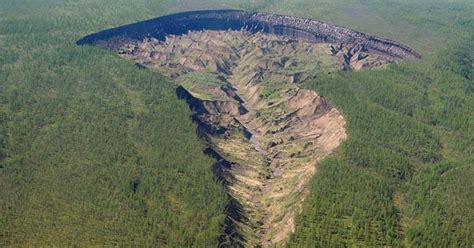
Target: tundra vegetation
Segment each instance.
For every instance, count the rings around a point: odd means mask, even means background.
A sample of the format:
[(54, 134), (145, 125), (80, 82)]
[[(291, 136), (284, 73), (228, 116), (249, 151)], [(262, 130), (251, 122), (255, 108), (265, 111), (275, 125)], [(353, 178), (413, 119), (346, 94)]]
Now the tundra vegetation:
[[(345, 119), (348, 138), (331, 156), (318, 163), (317, 172), (309, 181), (309, 193), (295, 222), (295, 231), (286, 243), (292, 247), (384, 246), (469, 247), (473, 246), (474, 136), (473, 30), (472, 1), (388, 1), (296, 0), (236, 1), (187, 0), (137, 1), (48, 0), (42, 1), (18, 0), (0, 0), (0, 147), (0, 246), (137, 245), (180, 247), (191, 246), (203, 247), (214, 246), (224, 231), (225, 209), (228, 200), (223, 187), (213, 178), (212, 167), (214, 160), (202, 153), (204, 144), (198, 137), (186, 103), (176, 97), (173, 81), (150, 70), (140, 70), (132, 63), (97, 48), (75, 46), (74, 41), (92, 32), (191, 8), (241, 8), (315, 18), (401, 41), (422, 52), (423, 59), (396, 63), (379, 70), (338, 72), (318, 75), (300, 85), (325, 97), (342, 112)], [(191, 86), (196, 77), (182, 78)], [(209, 79), (210, 87), (217, 82)]]

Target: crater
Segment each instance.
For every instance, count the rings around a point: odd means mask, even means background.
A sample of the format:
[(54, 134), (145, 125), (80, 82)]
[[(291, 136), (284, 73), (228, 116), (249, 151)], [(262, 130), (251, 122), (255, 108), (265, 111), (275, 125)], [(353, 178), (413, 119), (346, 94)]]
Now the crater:
[(219, 246), (266, 246), (283, 244), (294, 229), (295, 217), (301, 210), (301, 204), (308, 193), (308, 182), (316, 171), (318, 162), (332, 153), (347, 137), (344, 116), (327, 99), (312, 91), (300, 88), (298, 84), (316, 77), (341, 70), (356, 70), (378, 68), (402, 59), (419, 58), (420, 54), (406, 46), (391, 40), (367, 35), (345, 28), (319, 21), (295, 17), (236, 10), (214, 10), (179, 13), (104, 31), (84, 37), (76, 43), (101, 46), (135, 62), (138, 66), (158, 71), (177, 81), (177, 95), (186, 101), (194, 111), (193, 118), (199, 125), (199, 129), (207, 145), (205, 152), (217, 161), (214, 167), (215, 177), (226, 187), (229, 197), (225, 231), (219, 239)]

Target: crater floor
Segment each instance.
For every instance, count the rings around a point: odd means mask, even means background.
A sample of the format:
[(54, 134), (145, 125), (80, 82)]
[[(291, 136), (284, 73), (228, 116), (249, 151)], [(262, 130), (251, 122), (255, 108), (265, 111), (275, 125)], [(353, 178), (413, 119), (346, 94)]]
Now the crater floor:
[(135, 61), (139, 64), (156, 70), (175, 79), (180, 86), (178, 93), (185, 98), (195, 111), (195, 119), (200, 125), (200, 129), (207, 142), (207, 152), (216, 158), (216, 176), (225, 183), (231, 202), (228, 208), (227, 229), (221, 240), (221, 245), (266, 246), (283, 242), (294, 229), (294, 220), (308, 191), (308, 182), (317, 170), (317, 163), (333, 152), (347, 137), (344, 117), (325, 98), (312, 91), (298, 88), (298, 84), (321, 74), (342, 70), (356, 70), (383, 66), (394, 61), (392, 57), (368, 51), (361, 45), (346, 46), (323, 43), (315, 44), (267, 34), (228, 30), (224, 31), (195, 31), (179, 36), (170, 35), (163, 41), (148, 39), (126, 42), (117, 51), (121, 56)]

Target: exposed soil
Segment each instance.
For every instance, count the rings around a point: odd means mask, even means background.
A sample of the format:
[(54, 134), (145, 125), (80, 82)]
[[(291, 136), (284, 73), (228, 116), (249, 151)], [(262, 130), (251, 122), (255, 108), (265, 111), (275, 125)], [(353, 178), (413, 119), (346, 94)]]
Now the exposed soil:
[(218, 178), (225, 182), (229, 195), (238, 205), (229, 216), (232, 228), (222, 240), (224, 245), (266, 246), (284, 241), (294, 229), (294, 219), (307, 193), (307, 183), (315, 172), (317, 162), (328, 155), (343, 142), (346, 137), (344, 117), (326, 99), (309, 90), (299, 89), (298, 83), (321, 73), (328, 73), (338, 70), (380, 66), (393, 60), (379, 55), (366, 54), (360, 47), (335, 47), (330, 44), (313, 44), (260, 33), (253, 34), (243, 31), (208, 31), (194, 32), (181, 36), (169, 36), (164, 42), (150, 39), (139, 42), (128, 43), (119, 50), (119, 54), (176, 79), (181, 86), (179, 93), (196, 111), (195, 119), (199, 122), (209, 147), (208, 153), (219, 159), (220, 166), (216, 168)]

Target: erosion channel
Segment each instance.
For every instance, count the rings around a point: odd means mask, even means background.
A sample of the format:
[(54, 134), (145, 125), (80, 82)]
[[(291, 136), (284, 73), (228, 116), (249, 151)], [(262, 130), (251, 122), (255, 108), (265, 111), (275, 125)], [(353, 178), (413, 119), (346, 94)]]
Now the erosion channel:
[(179, 86), (177, 92), (178, 96), (186, 100), (194, 112), (193, 118), (197, 122), (207, 145), (205, 152), (216, 159), (215, 175), (226, 187), (230, 201), (227, 211), (226, 230), (219, 241), (221, 246), (266, 246), (283, 243), (294, 229), (295, 216), (300, 212), (301, 204), (308, 192), (308, 182), (317, 170), (317, 163), (333, 152), (347, 137), (344, 117), (328, 100), (315, 92), (298, 88), (300, 83), (322, 74), (343, 70), (355, 70), (380, 67), (400, 59), (420, 57), (417, 53), (407, 47), (390, 40), (369, 36), (344, 28), (317, 21), (293, 17), (241, 11), (226, 10), (181, 13), (98, 33), (81, 39), (78, 44), (95, 44), (111, 50), (123, 57), (168, 76), (175, 80)]

